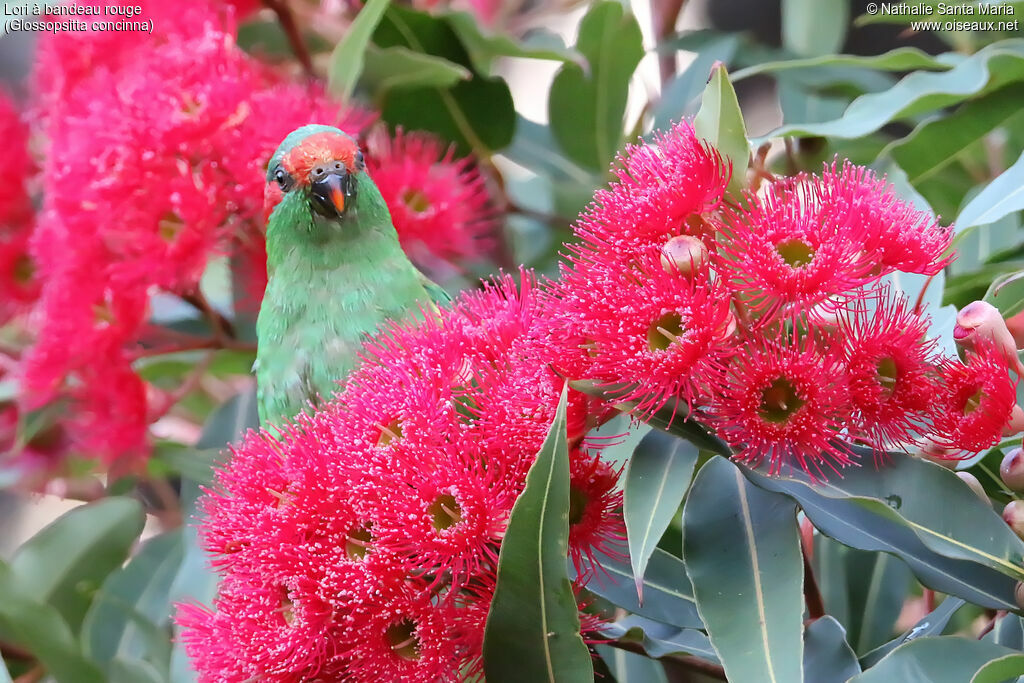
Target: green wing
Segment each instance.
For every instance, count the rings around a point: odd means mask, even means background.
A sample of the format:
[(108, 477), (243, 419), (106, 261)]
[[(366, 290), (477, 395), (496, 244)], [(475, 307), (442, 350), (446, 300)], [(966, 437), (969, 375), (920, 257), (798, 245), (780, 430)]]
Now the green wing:
[(442, 287), (431, 280), (417, 269), (417, 276), (420, 283), (426, 291), (434, 305), (441, 307), (446, 306), (451, 302), (451, 297)]

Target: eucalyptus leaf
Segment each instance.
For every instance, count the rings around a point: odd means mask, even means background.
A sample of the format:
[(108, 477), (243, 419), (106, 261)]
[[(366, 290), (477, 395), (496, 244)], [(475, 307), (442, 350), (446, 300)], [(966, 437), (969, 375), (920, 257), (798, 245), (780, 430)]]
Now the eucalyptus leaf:
[(135, 662), (144, 661), (164, 672), (168, 670), (171, 651), (170, 634), (170, 616), (173, 611), (169, 593), (183, 557), (182, 530), (178, 529), (150, 539), (125, 567), (115, 572), (108, 577), (93, 602), (83, 624), (82, 640), (89, 656), (106, 668), (111, 676), (116, 660)]
[(982, 639), (1016, 650), (1024, 650), (1024, 619), (1015, 614), (1007, 614), (998, 618), (991, 631), (985, 635)]
[(668, 527), (679, 508), (689, 484), (699, 456), (699, 450), (691, 443), (660, 431), (651, 431), (640, 442), (629, 461), (625, 475), (623, 514), (627, 531), (629, 549), (638, 595), (643, 598), (643, 577), (649, 559), (662, 535)]
[(1003, 317), (1008, 319), (1024, 311), (1024, 270), (1014, 273), (998, 277), (993, 282), (984, 296), (984, 300), (997, 308)]
[(618, 641), (630, 641), (639, 643), (647, 655), (654, 658), (659, 658), (672, 654), (683, 654), (692, 655), (713, 663), (718, 663), (718, 656), (707, 636), (699, 630), (687, 628), (679, 628), (633, 615), (606, 625), (600, 631), (601, 635)]
[(947, 597), (938, 607), (921, 619), (911, 628), (896, 638), (870, 651), (860, 658), (860, 663), (864, 669), (870, 668), (876, 664), (887, 654), (905, 643), (920, 637), (941, 635), (952, 617), (966, 602), (959, 598)]
[(809, 624), (805, 630), (803, 670), (805, 683), (830, 683), (845, 681), (861, 672), (860, 664), (845, 637), (845, 631), (840, 623), (830, 616), (826, 615)]
[(926, 53), (916, 48), (901, 47), (879, 55), (864, 55), (830, 54), (807, 58), (775, 61), (760, 63), (735, 72), (730, 76), (733, 83), (755, 75), (781, 73), (792, 71), (814, 70), (820, 67), (857, 67), (888, 71), (945, 71), (951, 69), (952, 65), (938, 61)]
[(590, 8), (580, 23), (576, 50), (586, 58), (588, 69), (574, 63), (564, 64), (556, 75), (549, 92), (548, 113), (552, 134), (567, 155), (582, 166), (595, 171), (604, 171), (613, 159), (623, 139), (624, 118), (630, 80), (643, 55), (642, 34), (636, 19), (625, 11), (622, 4), (613, 0), (598, 0)]
[(694, 101), (701, 93), (707, 84), (708, 78), (716, 62), (731, 63), (742, 41), (737, 34), (726, 34), (712, 39), (700, 48), (695, 58), (684, 70), (677, 74), (666, 84), (660, 97), (653, 108), (655, 129), (667, 129), (682, 118), (696, 113)]
[(372, 35), (388, 6), (390, 0), (367, 0), (350, 26), (346, 34), (337, 44), (332, 54), (328, 75), (328, 90), (344, 101), (350, 98), (363, 69), (364, 57)]
[(657, 547), (651, 556), (643, 582), (644, 602), (640, 603), (630, 562), (623, 558), (602, 557), (599, 562), (602, 572), (587, 584), (587, 590), (634, 614), (681, 628), (703, 628), (703, 623), (698, 614), (692, 588), (681, 559)]
[[(644, 655), (601, 644), (595, 644), (594, 648), (600, 656), (612, 677), (615, 683), (669, 683), (663, 668), (659, 662)], [(595, 680), (600, 680), (597, 673), (595, 673)]]
[[(887, 90), (863, 95), (854, 100), (839, 119), (811, 125), (790, 124), (773, 131), (764, 139), (784, 136), (851, 138), (862, 137), (879, 129), (887, 123), (956, 104), (972, 97), (997, 90), (1007, 84), (1024, 78), (1024, 40), (1006, 40), (987, 47), (955, 64), (954, 68), (944, 72), (913, 71)], [(755, 146), (765, 140), (753, 140)]]
[(512, 57), (567, 62), (581, 62), (582, 58), (578, 53), (566, 47), (560, 36), (542, 29), (536, 29), (521, 42), (507, 35), (489, 32), (474, 15), (467, 12), (448, 12), (442, 15), (458, 36), (466, 50), (476, 72), (486, 77), (492, 76), (495, 61), (501, 57)]
[(812, 57), (833, 53), (841, 48), (846, 35), (850, 13), (849, 0), (781, 0), (782, 22), (782, 41), (785, 48), (801, 56)]
[(57, 519), (19, 547), (10, 564), (11, 575), (21, 591), (54, 606), (76, 634), (79, 629), (95, 593), (110, 573), (121, 566), (142, 529), (144, 520), (143, 508), (136, 500), (123, 497), (112, 497), (74, 508)]
[(483, 649), (485, 675), (489, 681), (548, 681), (552, 683), (592, 683), (593, 667), (588, 650), (581, 637), (578, 609), (566, 569), (569, 529), (569, 462), (566, 429), (567, 386), (562, 393), (552, 426), (526, 478), (526, 483), (511, 512), (499, 554), (495, 590), (486, 622)]
[(439, 88), (447, 88), (471, 77), (471, 72), (464, 67), (443, 58), (414, 51), (402, 46), (394, 46), (383, 49), (369, 44), (365, 53), (365, 64), (363, 80), (373, 88), (376, 93), (386, 93), (392, 89), (432, 87)]
[(1024, 151), (1013, 165), (994, 179), (976, 196), (964, 208), (955, 221), (955, 232), (961, 232), (973, 226), (992, 223), (1013, 212), (1024, 210)]
[(683, 512), (683, 558), (694, 589), (698, 610), (729, 680), (798, 683), (803, 681), (802, 661), (803, 565), (795, 505), (788, 498), (754, 487), (731, 461), (715, 456), (700, 469), (688, 495)]
[(697, 135), (703, 138), (731, 163), (732, 175), (729, 186), (732, 191), (737, 191), (745, 185), (745, 175), (749, 162), (750, 148), (743, 119), (734, 90), (724, 66), (720, 65), (713, 69), (710, 79), (704, 91), (700, 108), (693, 123)]
[(890, 683), (895, 680), (904, 683), (933, 683), (939, 681), (969, 681), (973, 683), (1000, 683), (1017, 675), (1024, 674), (1024, 654), (986, 641), (950, 636), (938, 637), (922, 637), (901, 645), (865, 672), (851, 679), (850, 683)]

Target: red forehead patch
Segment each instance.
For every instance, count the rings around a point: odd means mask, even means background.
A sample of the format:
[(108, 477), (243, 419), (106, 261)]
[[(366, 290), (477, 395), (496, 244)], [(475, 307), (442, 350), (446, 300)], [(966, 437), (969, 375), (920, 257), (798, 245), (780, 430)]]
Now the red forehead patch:
[(305, 139), (284, 156), (281, 163), (284, 168), (295, 180), (300, 185), (308, 184), (309, 172), (318, 163), (338, 160), (342, 161), (350, 172), (354, 172), (354, 161), (357, 150), (356, 143), (349, 137), (330, 132), (322, 132), (311, 135)]

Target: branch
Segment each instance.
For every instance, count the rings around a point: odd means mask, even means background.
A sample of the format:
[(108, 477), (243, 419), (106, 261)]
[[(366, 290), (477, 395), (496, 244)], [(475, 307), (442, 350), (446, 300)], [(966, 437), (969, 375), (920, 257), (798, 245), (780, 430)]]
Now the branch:
[[(677, 654), (669, 654), (657, 659), (667, 666), (672, 666), (703, 674), (721, 681), (727, 681), (723, 666), (693, 656)], [(615, 648), (649, 657), (639, 643), (625, 641), (611, 641), (602, 644)]]
[(821, 593), (809, 559), (809, 554), (807, 546), (801, 541), (801, 547), (804, 566), (804, 595), (810, 619), (812, 621), (822, 617), (826, 614)]
[[(657, 43), (660, 43), (674, 31), (675, 25), (682, 10), (687, 0), (654, 0), (651, 4), (651, 16), (654, 33)], [(662, 86), (664, 86), (675, 73), (676, 69), (676, 53), (663, 55), (659, 59), (659, 69)]]
[(305, 74), (311, 79), (316, 78), (309, 52), (301, 36), (294, 16), (286, 0), (262, 0), (265, 7), (270, 8), (277, 16), (279, 22), (286, 35), (293, 53), (302, 66)]

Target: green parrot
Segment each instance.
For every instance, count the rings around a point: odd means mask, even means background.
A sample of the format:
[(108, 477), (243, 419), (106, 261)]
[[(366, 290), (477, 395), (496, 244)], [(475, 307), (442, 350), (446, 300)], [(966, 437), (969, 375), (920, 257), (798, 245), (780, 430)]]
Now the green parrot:
[(386, 321), (418, 316), (449, 300), (443, 289), (426, 278), (408, 259), (401, 248), (387, 206), (365, 168), (364, 159), (355, 140), (335, 127), (308, 124), (295, 130), (284, 139), (269, 162), (265, 195), (269, 215), (266, 236), (268, 282), (256, 324), (258, 345), (255, 365), (260, 426), (277, 425), (333, 394), (338, 384), (352, 371), (365, 338)]

